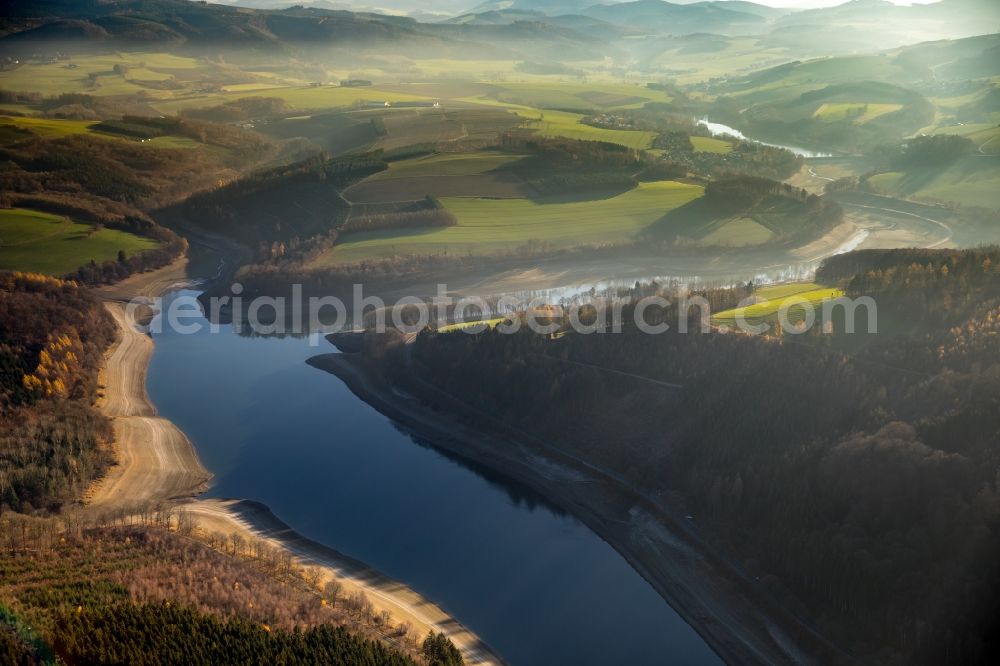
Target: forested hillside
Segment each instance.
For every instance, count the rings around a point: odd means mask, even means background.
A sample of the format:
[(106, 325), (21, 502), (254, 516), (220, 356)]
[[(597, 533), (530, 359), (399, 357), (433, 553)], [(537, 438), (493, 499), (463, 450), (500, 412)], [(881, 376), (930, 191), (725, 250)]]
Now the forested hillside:
[(188, 199), (184, 205), (185, 213), (207, 229), (225, 234), (251, 247), (261, 246), (265, 258), (278, 258), (286, 252), (278, 246), (295, 248), (308, 242), (335, 242), (337, 229), (346, 219), (350, 206), (341, 195), (341, 190), (351, 183), (387, 167), (379, 154), (332, 158), (324, 154), (304, 161), (259, 172), (221, 188), (199, 194)]
[[(629, 327), (620, 335), (565, 334), (555, 340), (526, 331), (518, 334), (423, 333), (413, 345), (409, 371), (401, 346), (378, 344), (372, 358), (386, 374), (439, 409), (453, 408), (422, 388), (424, 380), (471, 406), (462, 416), (490, 430), (526, 432), (627, 479), (648, 496), (659, 496), (670, 510), (692, 514), (702, 536), (738, 558), (747, 572), (784, 606), (809, 619), (824, 634), (864, 662), (984, 663), (998, 646), (991, 631), (999, 570), (992, 555), (1000, 544), (999, 434), (1000, 428), (1000, 249), (965, 251), (868, 251), (830, 258), (818, 272), (823, 279), (841, 281), (849, 294), (875, 297), (884, 332), (847, 343), (842, 335), (768, 336), (669, 333), (648, 336)], [(711, 298), (724, 306), (735, 294), (725, 291)], [(647, 379), (682, 385), (678, 391)]]
[(62, 502), (75, 498), (111, 462), (108, 447), (112, 437), (110, 422), (92, 407), (97, 393), (97, 375), (103, 353), (115, 336), (115, 326), (96, 297), (79, 285), (39, 275), (0, 273), (0, 513), (9, 509), (29, 513), (34, 509), (57, 509)]

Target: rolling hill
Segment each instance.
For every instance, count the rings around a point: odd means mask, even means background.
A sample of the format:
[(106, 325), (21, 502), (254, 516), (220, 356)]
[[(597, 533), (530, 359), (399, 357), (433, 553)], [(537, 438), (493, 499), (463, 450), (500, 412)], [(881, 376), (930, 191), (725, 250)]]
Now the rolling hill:
[(659, 0), (635, 0), (637, 1), (610, 5), (595, 5), (583, 10), (582, 14), (610, 22), (641, 29), (648, 33), (678, 35), (696, 33), (746, 34), (761, 31), (766, 22), (764, 18), (752, 13), (728, 9), (726, 3), (720, 2), (679, 5)]
[(874, 143), (898, 141), (906, 135), (960, 123), (996, 124), (1000, 103), (1000, 89), (995, 79), (1000, 70), (1000, 35), (995, 34), (958, 39), (927, 42), (867, 55), (854, 55), (795, 61), (724, 80), (707, 88), (730, 106), (730, 120), (745, 129), (802, 141), (838, 145), (849, 152)]
[(934, 106), (917, 92), (885, 83), (870, 81), (829, 85), (805, 92), (797, 96), (753, 106), (740, 115), (742, 123), (753, 135), (779, 138), (812, 146), (823, 146), (849, 152), (865, 151), (881, 143), (897, 141), (932, 122), (935, 116)]
[(112, 3), (77, 3), (66, 0), (47, 0), (18, 6), (0, 18), (0, 52), (16, 57), (37, 53), (39, 49), (69, 51), (98, 48), (146, 48), (156, 45), (196, 52), (221, 48), (280, 52), (340, 48), (373, 52), (443, 57), (511, 59), (537, 57), (595, 59), (609, 54), (610, 49), (593, 45), (594, 38), (565, 27), (528, 21), (499, 25), (451, 25), (424, 23), (405, 17), (298, 6), (279, 10), (259, 10), (179, 0), (123, 0)]

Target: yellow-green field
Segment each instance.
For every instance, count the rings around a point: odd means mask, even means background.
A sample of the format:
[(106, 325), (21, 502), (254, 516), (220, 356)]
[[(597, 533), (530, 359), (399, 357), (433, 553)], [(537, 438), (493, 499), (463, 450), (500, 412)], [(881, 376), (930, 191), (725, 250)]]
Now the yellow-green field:
[(517, 111), (526, 121), (525, 127), (536, 130), (539, 135), (546, 137), (563, 137), (571, 139), (609, 142), (639, 150), (647, 148), (656, 136), (655, 132), (606, 129), (583, 124), (581, 120), (583, 115), (569, 112), (548, 110)]
[(691, 136), (690, 139), (694, 147), (694, 151), (722, 154), (729, 154), (732, 150), (732, 145), (730, 142), (710, 137), (695, 136)]
[(529, 243), (547, 243), (557, 246), (598, 243), (626, 242), (668, 212), (700, 196), (703, 190), (700, 186), (668, 181), (642, 183), (633, 190), (605, 199), (564, 203), (539, 203), (526, 199), (489, 199), (465, 197), (443, 197), (439, 201), (459, 219), (457, 226), (404, 230), (387, 230), (350, 234), (329, 253), (318, 260), (315, 265), (327, 265), (402, 254), (430, 254), (443, 252), (486, 253), (519, 247)]
[(89, 121), (54, 119), (22, 116), (0, 116), (0, 125), (13, 125), (20, 128), (29, 130), (42, 137), (57, 137), (90, 132), (90, 127), (96, 124), (96, 121)]
[(192, 149), (204, 147), (206, 145), (188, 137), (178, 136), (160, 136), (144, 141), (145, 145), (162, 148)]
[(487, 327), (491, 329), (496, 327), (507, 319), (506, 317), (500, 317), (491, 319), (456, 323), (444, 325), (437, 328), (438, 332), (450, 332), (475, 328), (480, 327)]
[(814, 112), (813, 117), (830, 122), (840, 121), (849, 118), (853, 119), (853, 123), (860, 125), (871, 121), (879, 117), (902, 109), (902, 105), (885, 103), (824, 103)]
[[(823, 302), (844, 295), (842, 290), (810, 282), (777, 285), (758, 288), (754, 295), (760, 301), (749, 306), (722, 311), (712, 316), (712, 323), (718, 325), (736, 326), (738, 316), (742, 316), (747, 323), (756, 324), (765, 321), (775, 321), (779, 310), (788, 304), (788, 321), (795, 323), (803, 319), (803, 311), (806, 306), (803, 300), (811, 306), (816, 307)], [(819, 319), (819, 312), (817, 311), (817, 322)]]
[(0, 210), (0, 269), (39, 272), (57, 276), (69, 273), (93, 260), (99, 263), (117, 258), (118, 250), (123, 250), (129, 255), (157, 247), (157, 241), (141, 237), (122, 231), (104, 228), (96, 230), (90, 225), (72, 222), (67, 218), (26, 209)]

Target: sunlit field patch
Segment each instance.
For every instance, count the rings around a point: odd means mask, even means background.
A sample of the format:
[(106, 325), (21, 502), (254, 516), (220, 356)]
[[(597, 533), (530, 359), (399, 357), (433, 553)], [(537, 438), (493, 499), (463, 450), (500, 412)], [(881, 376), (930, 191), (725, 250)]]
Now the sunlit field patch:
[(814, 112), (814, 117), (826, 121), (833, 122), (851, 118), (854, 124), (864, 124), (884, 115), (903, 109), (901, 104), (879, 103), (869, 103), (859, 102), (857, 103), (824, 103)]
[(694, 147), (695, 151), (722, 154), (727, 154), (732, 151), (732, 145), (730, 142), (710, 137), (695, 136), (691, 136), (690, 139)]
[(753, 295), (759, 301), (755, 304), (723, 311), (712, 315), (712, 324), (733, 326), (737, 325), (737, 317), (741, 315), (747, 323), (753, 324), (776, 321), (780, 309), (789, 302), (801, 303), (803, 298), (808, 304), (790, 305), (787, 316), (789, 322), (796, 323), (803, 320), (805, 307), (817, 308), (825, 301), (838, 298), (844, 294), (842, 290), (825, 286), (810, 282), (777, 285), (758, 288)]
[(0, 269), (39, 272), (57, 276), (67, 274), (92, 261), (99, 263), (117, 258), (119, 250), (123, 250), (129, 255), (159, 246), (157, 241), (114, 229), (96, 228), (91, 225), (73, 222), (64, 217), (25, 209), (0, 210)]
[(404, 230), (387, 230), (350, 234), (336, 247), (317, 261), (315, 265), (327, 265), (401, 254), (431, 254), (443, 252), (486, 253), (515, 248), (530, 243), (545, 243), (555, 246), (569, 246), (581, 244), (626, 242), (668, 212), (700, 196), (703, 190), (700, 186), (668, 181), (642, 183), (633, 190), (605, 199), (560, 203), (540, 203), (526, 199), (490, 199), (470, 197), (444, 197), (439, 200), (459, 221), (454, 227)]
[(28, 130), (40, 136), (47, 137), (58, 137), (89, 132), (91, 127), (97, 123), (96, 121), (84, 120), (69, 120), (31, 117), (25, 116), (0, 116), (0, 125), (11, 125)]

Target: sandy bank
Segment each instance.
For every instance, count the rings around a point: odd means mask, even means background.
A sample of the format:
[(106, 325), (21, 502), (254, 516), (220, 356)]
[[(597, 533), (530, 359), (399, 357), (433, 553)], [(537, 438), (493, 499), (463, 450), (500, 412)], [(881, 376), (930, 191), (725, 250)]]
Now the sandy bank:
[[(103, 390), (98, 401), (98, 408), (113, 421), (115, 435), (114, 448), (116, 463), (89, 491), (86, 499), (91, 506), (125, 506), (195, 496), (206, 488), (211, 476), (203, 467), (191, 442), (173, 423), (158, 416), (147, 395), (145, 384), (146, 373), (153, 350), (153, 342), (149, 336), (139, 331), (127, 317), (124, 303), (106, 300), (105, 306), (118, 326), (119, 338), (107, 353), (99, 380)], [(145, 283), (153, 286), (155, 277)]]
[(304, 565), (319, 567), (324, 572), (324, 579), (334, 578), (343, 585), (343, 595), (349, 596), (357, 592), (364, 592), (375, 608), (375, 612), (388, 611), (396, 623), (407, 622), (416, 634), (423, 637), (431, 630), (445, 633), (462, 653), (466, 664), (501, 664), (500, 660), (481, 639), (459, 623), (431, 601), (408, 587), (387, 577), (363, 563), (336, 550), (302, 536), (280, 520), (263, 504), (244, 500), (206, 500), (189, 502), (183, 507), (196, 518), (199, 529), (226, 534), (238, 533), (287, 549)]

